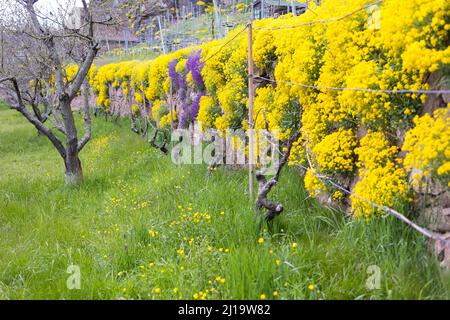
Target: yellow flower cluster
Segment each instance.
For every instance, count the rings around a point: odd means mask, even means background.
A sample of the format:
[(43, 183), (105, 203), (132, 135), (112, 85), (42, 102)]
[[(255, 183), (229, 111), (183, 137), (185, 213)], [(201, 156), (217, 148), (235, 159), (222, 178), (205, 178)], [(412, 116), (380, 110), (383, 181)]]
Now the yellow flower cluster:
[(288, 160), (288, 165), (290, 166), (301, 165), (305, 165), (306, 163), (306, 152), (305, 150), (303, 138), (302, 137), (293, 143), (291, 150), (291, 153)]
[(210, 222), (211, 220), (211, 215), (205, 212), (195, 212), (191, 214), (187, 214), (185, 213), (180, 216), (180, 220), (184, 221), (188, 221), (193, 223), (196, 224), (202, 222)]
[(421, 117), (417, 117), (413, 120), (416, 126), (407, 132), (405, 140), (402, 149), (408, 152), (404, 160), (405, 168), (409, 171), (415, 168), (421, 171), (425, 177), (430, 176), (438, 177), (448, 186), (450, 186), (450, 105), (446, 108), (442, 108), (435, 110), (433, 116), (426, 114)]
[(207, 96), (202, 96), (199, 103), (199, 111), (197, 119), (199, 123), (201, 128), (205, 127), (208, 128), (212, 127), (217, 117), (220, 113), (220, 109), (214, 101), (215, 100), (211, 97)]
[[(170, 112), (161, 116), (161, 117), (158, 122), (158, 126), (162, 128), (165, 127), (169, 127), (173, 119), (174, 123), (177, 119), (177, 114), (175, 110), (173, 110), (171, 116)], [(157, 120), (156, 118), (155, 120)]]
[(358, 157), (358, 161), (357, 164), (359, 168), (372, 169), (386, 164), (387, 161), (392, 161), (395, 156), (398, 152), (398, 148), (395, 146), (391, 146), (384, 133), (382, 132), (373, 132), (369, 131), (365, 137), (360, 140), (360, 147), (356, 148), (355, 152)]
[[(408, 186), (404, 170), (395, 166), (393, 162), (388, 162), (385, 166), (377, 167), (373, 169), (365, 171), (362, 175), (362, 179), (357, 183), (353, 191), (356, 194), (380, 206), (386, 206), (393, 207), (400, 201), (406, 197), (408, 190)], [(383, 212), (375, 208), (370, 204), (356, 196), (350, 196), (352, 203), (352, 209), (357, 219), (363, 215), (368, 219), (375, 213), (383, 214)]]
[(295, 100), (295, 97), (289, 96), (289, 94), (285, 91), (277, 89), (273, 89), (270, 85), (266, 87), (257, 88), (254, 104), (254, 127), (257, 129), (267, 129), (271, 132), (279, 139), (283, 141), (287, 139), (292, 128), (296, 125), (289, 121), (288, 115), (298, 121), (299, 107)]
[[(64, 72), (65, 81), (69, 83), (71, 83), (74, 79), (78, 72), (79, 68), (79, 66), (75, 64), (70, 64), (65, 67)], [(92, 65), (88, 72), (87, 77), (88, 81), (93, 81), (93, 75), (94, 77), (96, 70), (96, 66)], [(55, 75), (52, 75), (52, 76), (50, 80), (50, 90), (54, 90), (54, 85)], [(34, 86), (34, 80), (30, 80), (30, 86)], [(41, 93), (46, 94), (44, 91), (45, 90), (45, 86), (43, 84), (42, 88), (43, 92)], [(44, 82), (43, 80), (39, 80), (39, 82)], [(82, 93), (80, 91), (76, 93), (78, 94)]]
[(339, 173), (350, 172), (353, 170), (354, 164), (354, 149), (356, 145), (356, 137), (352, 130), (345, 130), (341, 128), (339, 130), (326, 136), (314, 147), (313, 152), (315, 154), (317, 163), (323, 172), (331, 172), (335, 171)]
[(356, 148), (355, 152), (358, 157), (357, 165), (360, 169), (359, 172), (360, 180), (357, 182), (353, 191), (357, 196), (350, 196), (352, 203), (352, 209), (356, 217), (360, 218), (363, 214), (368, 220), (374, 213), (384, 213), (375, 208), (370, 204), (360, 198), (361, 197), (380, 206), (387, 206), (391, 207), (395, 205), (399, 202), (406, 199), (409, 188), (406, 179), (405, 171), (397, 165), (396, 157), (399, 149), (395, 146), (391, 146), (384, 133), (380, 132), (373, 132), (369, 131), (360, 141), (360, 147)]
[(304, 179), (305, 188), (310, 194), (313, 197), (318, 195), (322, 192), (327, 190), (326, 185), (315, 175), (311, 169), (307, 169)]
[(74, 78), (78, 71), (78, 65), (74, 64), (67, 66), (65, 72), (66, 70), (66, 77), (68, 82), (71, 82)]
[(109, 108), (111, 104), (110, 99), (110, 93), (109, 91), (115, 79), (115, 74), (118, 64), (108, 64), (98, 68), (96, 73), (91, 82), (91, 84), (97, 92), (97, 104), (105, 108), (105, 109)]

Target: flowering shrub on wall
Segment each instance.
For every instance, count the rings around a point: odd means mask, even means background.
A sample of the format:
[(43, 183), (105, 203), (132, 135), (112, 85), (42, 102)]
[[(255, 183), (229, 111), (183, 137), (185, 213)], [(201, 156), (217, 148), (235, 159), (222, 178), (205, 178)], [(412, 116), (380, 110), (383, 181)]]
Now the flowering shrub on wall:
[(408, 152), (404, 161), (405, 167), (409, 173), (415, 168), (419, 170), (418, 176), (413, 177), (416, 181), (424, 178), (433, 176), (439, 179), (450, 188), (450, 105), (445, 108), (437, 109), (432, 116), (426, 114), (421, 117), (416, 116), (414, 120), (415, 127), (408, 131), (402, 149)]
[[(430, 89), (426, 81), (430, 72), (448, 73), (450, 65), (450, 2), (443, 0), (385, 0), (374, 10), (357, 10), (368, 4), (369, 0), (325, 1), (300, 16), (287, 15), (254, 22), (254, 59), (257, 75), (271, 80), (258, 79), (254, 107), (254, 127), (279, 131), (279, 139), (286, 140), (293, 131), (301, 130), (301, 136), (294, 144), (290, 158), (290, 165), (300, 164), (307, 165), (307, 155), (317, 172), (327, 174), (339, 181), (357, 180), (352, 190), (358, 195), (350, 198), (354, 215), (368, 217), (378, 212), (360, 200), (361, 196), (379, 205), (393, 206), (408, 199), (407, 175), (416, 167), (425, 174), (440, 176), (448, 185), (449, 162), (448, 109), (437, 110), (433, 116), (428, 115), (418, 118), (426, 98), (424, 94), (396, 94), (399, 89)], [(170, 124), (170, 101), (176, 98), (180, 102), (174, 107), (179, 127), (184, 127), (197, 120), (203, 129), (212, 128), (220, 132), (229, 129), (248, 129), (247, 35), (238, 28), (222, 39), (161, 56), (150, 62), (131, 62), (124, 69), (116, 64), (99, 67), (92, 82), (97, 89), (99, 105), (109, 107), (108, 86), (125, 86), (128, 76), (137, 105), (146, 100), (153, 106), (152, 117), (161, 127)], [(346, 197), (317, 180), (312, 171), (307, 170), (304, 184), (313, 196), (324, 190), (336, 201), (343, 201)], [(403, 167), (399, 154), (402, 150), (407, 152)], [(378, 24), (373, 14), (378, 10), (381, 20)], [(400, 132), (407, 132), (403, 147)], [(369, 92), (365, 90), (386, 90), (395, 92)], [(332, 20), (327, 23), (316, 23), (317, 20)], [(287, 82), (306, 84), (307, 86), (292, 85)], [(355, 13), (343, 19), (335, 19), (346, 16), (350, 11)]]

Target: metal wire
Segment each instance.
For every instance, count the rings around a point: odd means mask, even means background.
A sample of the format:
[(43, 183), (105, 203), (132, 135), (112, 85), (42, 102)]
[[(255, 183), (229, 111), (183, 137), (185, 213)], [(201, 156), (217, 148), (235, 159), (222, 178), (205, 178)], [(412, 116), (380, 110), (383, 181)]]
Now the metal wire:
[(248, 28), (248, 25), (245, 26), (245, 27), (229, 40), (225, 43), (213, 54), (204, 60), (204, 64), (205, 63), (212, 58), (222, 51), (226, 46), (234, 40), (243, 32)]
[(254, 78), (258, 78), (272, 83), (280, 83), (298, 86), (309, 89), (325, 90), (344, 91), (356, 91), (368, 93), (391, 94), (437, 94), (435, 95), (444, 94), (450, 94), (450, 90), (414, 90), (406, 89), (390, 90), (376, 89), (358, 88), (342, 87), (324, 86), (320, 86), (310, 85), (299, 83), (282, 80), (274, 80), (267, 78), (259, 76), (255, 76)]

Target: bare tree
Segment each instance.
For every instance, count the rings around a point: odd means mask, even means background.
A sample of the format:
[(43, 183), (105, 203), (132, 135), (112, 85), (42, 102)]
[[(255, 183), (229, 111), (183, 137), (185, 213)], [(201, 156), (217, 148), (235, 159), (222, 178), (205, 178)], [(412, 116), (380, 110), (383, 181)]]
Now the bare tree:
[[(69, 9), (61, 7), (58, 12), (52, 12), (42, 13), (36, 6), (37, 0), (4, 0), (5, 8), (0, 8), (5, 13), (7, 8), (12, 14), (1, 16), (4, 41), (9, 48), (0, 77), (0, 84), (3, 84), (3, 95), (12, 108), (20, 113), (43, 135), (49, 139), (64, 161), (66, 182), (70, 185), (80, 184), (83, 180), (82, 166), (78, 155), (91, 137), (91, 125), (87, 95), (88, 89), (87, 75), (99, 49), (99, 45), (94, 36), (94, 23), (110, 23), (110, 21), (94, 21), (91, 7), (86, 0), (82, 0), (82, 6), (79, 16), (79, 22), (76, 26), (68, 22)], [(79, 93), (81, 89), (85, 95), (84, 117), (84, 135), (79, 138), (71, 103)], [(69, 79), (66, 71), (68, 63), (76, 63), (78, 67), (76, 74)], [(66, 140), (55, 134), (54, 128), (62, 133)], [(46, 119), (53, 125), (53, 129), (46, 125)]]

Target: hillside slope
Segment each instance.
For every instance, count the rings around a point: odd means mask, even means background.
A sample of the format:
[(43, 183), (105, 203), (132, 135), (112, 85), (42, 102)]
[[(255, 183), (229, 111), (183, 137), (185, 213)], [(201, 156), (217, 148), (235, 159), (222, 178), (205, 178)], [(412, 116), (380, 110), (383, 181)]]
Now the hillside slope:
[[(32, 127), (23, 120), (18, 113), (3, 106), (0, 110), (0, 277), (0, 299), (28, 298), (145, 299), (203, 298), (248, 299), (379, 298), (450, 299), (450, 278), (442, 274), (434, 258), (427, 254), (424, 239), (390, 218), (375, 220), (367, 226), (363, 221), (347, 220), (342, 214), (323, 207), (306, 195), (300, 176), (294, 170), (286, 172), (275, 195), (286, 207), (285, 213), (277, 221), (272, 238), (265, 232), (260, 239), (254, 213), (246, 195), (246, 173), (219, 169), (207, 177), (205, 166), (177, 166), (130, 131), (127, 122), (110, 123), (97, 118), (93, 122), (93, 139), (81, 155), (87, 182), (79, 189), (66, 189), (62, 180), (63, 169), (57, 155), (45, 138), (38, 137)], [(66, 285), (68, 266), (79, 266), (81, 274), (81, 290), (69, 290)], [(380, 271), (380, 289), (368, 290), (366, 283), (375, 269)]]

